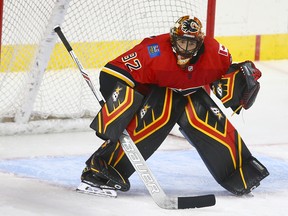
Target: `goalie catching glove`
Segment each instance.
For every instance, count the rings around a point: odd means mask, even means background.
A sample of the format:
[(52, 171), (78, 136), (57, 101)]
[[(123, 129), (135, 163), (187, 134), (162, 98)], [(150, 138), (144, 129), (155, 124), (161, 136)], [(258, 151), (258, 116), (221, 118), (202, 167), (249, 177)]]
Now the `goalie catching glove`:
[(254, 63), (250, 61), (246, 61), (240, 65), (240, 69), (244, 76), (246, 83), (246, 87), (244, 91), (242, 99), (240, 102), (244, 109), (248, 109), (254, 104), (255, 100), (260, 88), (260, 83), (257, 81), (261, 76), (262, 75), (260, 70), (255, 67)]
[(211, 87), (213, 92), (222, 102), (226, 108), (229, 107), (235, 112), (239, 114), (242, 107), (245, 109), (249, 109), (253, 105), (258, 94), (260, 88), (260, 84), (258, 80), (261, 76), (261, 71), (255, 67), (254, 63), (250, 61), (246, 61), (238, 64), (232, 64), (227, 72), (225, 76), (224, 76), (219, 80), (212, 83)]

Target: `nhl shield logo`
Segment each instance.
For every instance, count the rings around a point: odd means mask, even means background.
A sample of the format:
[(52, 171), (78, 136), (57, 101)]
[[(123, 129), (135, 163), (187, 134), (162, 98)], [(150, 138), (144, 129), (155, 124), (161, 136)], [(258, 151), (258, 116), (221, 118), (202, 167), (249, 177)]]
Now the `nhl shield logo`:
[(187, 70), (190, 72), (193, 71), (193, 66), (189, 65), (191, 66), (188, 66)]

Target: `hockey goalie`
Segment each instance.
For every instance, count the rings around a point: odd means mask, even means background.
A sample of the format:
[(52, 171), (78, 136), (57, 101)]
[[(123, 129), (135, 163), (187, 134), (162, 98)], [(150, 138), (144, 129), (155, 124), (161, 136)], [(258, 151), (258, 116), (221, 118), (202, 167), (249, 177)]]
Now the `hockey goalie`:
[(87, 161), (81, 177), (81, 183), (78, 188), (79, 191), (106, 196), (117, 196), (117, 190), (128, 191), (130, 187), (129, 178), (135, 170), (125, 154), (119, 142), (120, 135), (126, 129), (146, 161), (159, 147), (174, 126), (178, 124), (180, 129), (187, 141), (195, 147), (213, 177), (223, 188), (236, 195), (242, 195), (247, 194), (260, 185), (260, 181), (270, 174), (264, 165), (254, 157), (237, 131), (203, 87), (210, 86), (214, 94), (219, 98), (226, 108), (230, 108), (238, 115), (242, 109), (249, 109), (253, 104), (260, 88), (259, 80), (261, 73), (251, 61), (232, 63), (232, 58), (227, 48), (212, 38), (205, 36), (202, 30), (202, 24), (198, 18), (190, 16), (183, 16), (178, 19), (168, 33), (147, 38), (133, 48), (106, 64), (99, 75), (100, 90), (106, 102), (91, 124), (91, 128), (96, 131), (96, 135), (105, 141), (100, 148), (93, 153)]

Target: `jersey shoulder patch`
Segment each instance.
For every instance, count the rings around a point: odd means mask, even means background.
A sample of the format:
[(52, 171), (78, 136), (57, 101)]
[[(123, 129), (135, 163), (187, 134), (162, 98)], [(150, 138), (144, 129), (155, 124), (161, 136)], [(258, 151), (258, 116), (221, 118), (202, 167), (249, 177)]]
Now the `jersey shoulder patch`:
[(223, 45), (219, 43), (219, 48), (218, 53), (221, 55), (228, 56), (228, 52), (229, 53), (227, 48)]
[(152, 45), (148, 45), (148, 51), (150, 58), (154, 58), (155, 57), (160, 56), (160, 49), (158, 44), (150, 44)]

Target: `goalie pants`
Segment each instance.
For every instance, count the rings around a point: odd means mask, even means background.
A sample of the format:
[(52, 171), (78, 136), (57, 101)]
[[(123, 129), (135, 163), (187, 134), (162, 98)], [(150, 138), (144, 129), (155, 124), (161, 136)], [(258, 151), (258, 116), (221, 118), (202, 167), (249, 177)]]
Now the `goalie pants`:
[[(150, 94), (146, 96), (143, 102), (142, 107), (135, 115), (127, 127), (127, 131), (145, 159), (146, 160), (156, 151), (177, 122), (181, 131), (185, 137), (197, 150), (210, 172), (217, 182), (229, 191), (238, 195), (249, 193), (251, 189), (258, 186), (261, 180), (269, 174), (266, 168), (256, 159), (251, 154), (241, 137), (223, 113), (206, 92), (202, 88), (193, 94), (185, 97), (175, 92), (168, 88), (163, 88), (155, 87)], [(110, 165), (114, 167), (121, 173), (124, 178), (129, 178), (135, 171), (122, 149), (119, 142), (109, 143), (105, 143), (94, 153), (101, 157)]]

